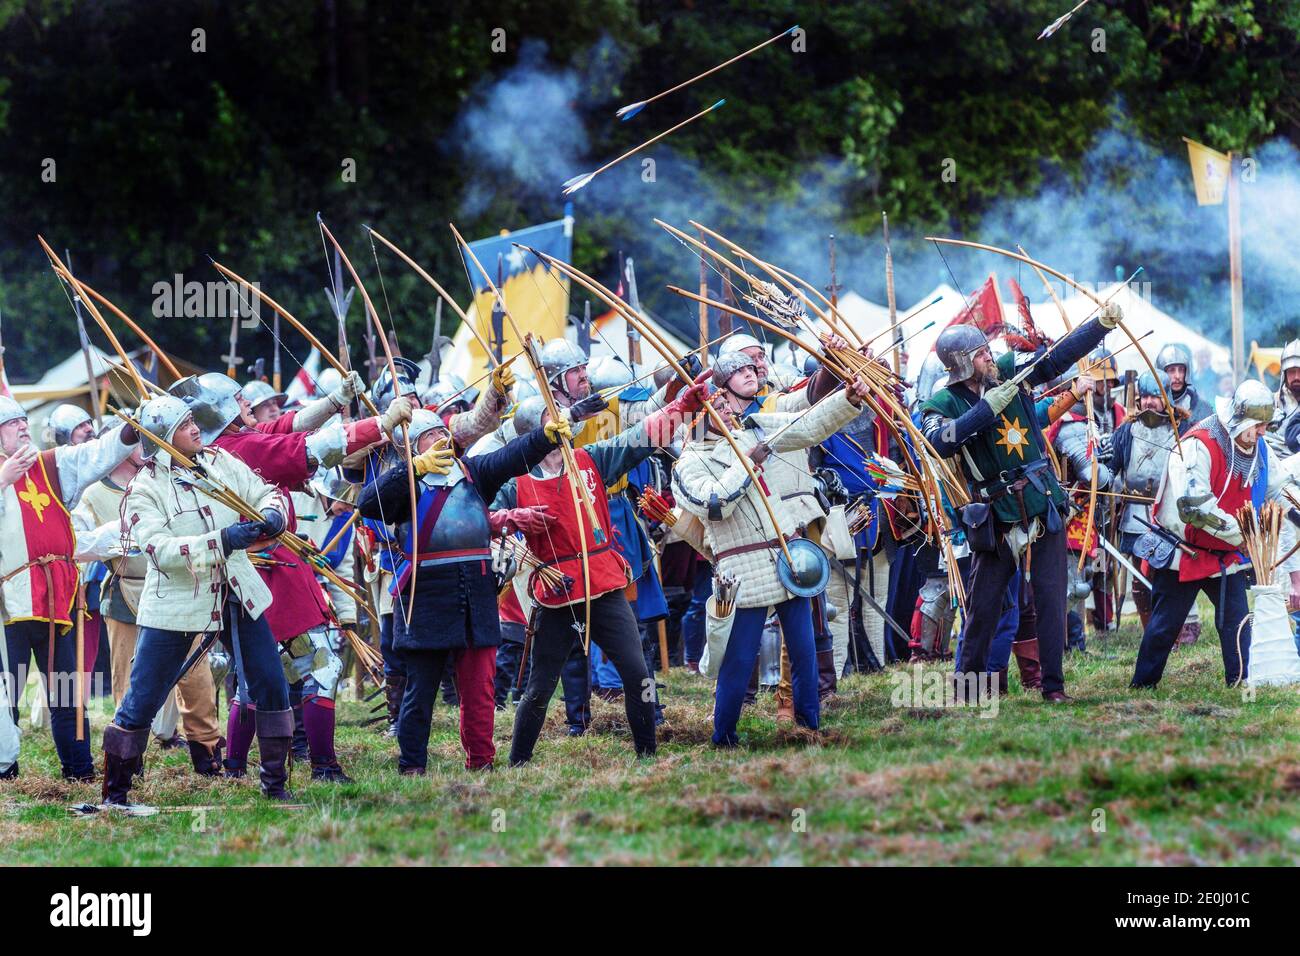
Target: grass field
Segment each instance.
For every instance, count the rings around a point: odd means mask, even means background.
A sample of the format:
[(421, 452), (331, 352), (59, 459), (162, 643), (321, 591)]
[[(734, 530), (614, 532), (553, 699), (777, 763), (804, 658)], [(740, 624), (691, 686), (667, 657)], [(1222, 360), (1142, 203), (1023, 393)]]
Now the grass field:
[[(1158, 692), (1127, 690), (1138, 634), (1127, 628), (1107, 646), (1067, 660), (1067, 684), (1077, 703), (1051, 706), (1013, 686), (993, 720), (972, 709), (914, 709), (891, 706), (892, 675), (854, 676), (823, 709), (823, 739), (814, 744), (776, 725), (770, 694), (741, 720), (745, 749), (726, 752), (709, 747), (710, 682), (677, 669), (668, 677), (667, 718), (656, 761), (633, 760), (620, 704), (595, 701), (595, 725), (585, 738), (566, 738), (557, 698), (532, 767), (473, 775), (463, 770), (452, 709), (436, 711), (428, 778), (397, 778), (394, 742), (358, 725), (366, 708), (348, 701), (340, 712), (339, 751), (355, 785), (308, 784), (305, 767), (295, 768), (294, 786), (306, 809), (277, 809), (261, 799), (250, 780), (203, 782), (191, 773), (185, 751), (148, 752), (148, 772), (136, 798), (170, 808), (206, 807), (133, 820), (107, 814), (73, 819), (67, 805), (97, 798), (98, 786), (62, 782), (48, 733), (24, 735), (21, 780), (0, 783), (0, 837), (8, 862), (43, 865), (396, 864), (1294, 864), (1300, 847), (1300, 721), (1295, 690), (1227, 690), (1212, 629), (1193, 648), (1176, 650)], [(512, 714), (497, 714), (499, 762), (507, 749)], [(108, 714), (96, 714), (96, 757), (100, 729)]]

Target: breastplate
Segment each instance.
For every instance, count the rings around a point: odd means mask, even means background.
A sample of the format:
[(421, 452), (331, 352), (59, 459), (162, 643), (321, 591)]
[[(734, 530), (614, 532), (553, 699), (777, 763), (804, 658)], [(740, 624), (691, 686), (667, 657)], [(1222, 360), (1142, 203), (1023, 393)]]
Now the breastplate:
[(453, 485), (426, 543), (420, 549), (425, 552), (435, 552), (488, 547), (491, 537), (486, 507), (472, 483), (462, 480)]

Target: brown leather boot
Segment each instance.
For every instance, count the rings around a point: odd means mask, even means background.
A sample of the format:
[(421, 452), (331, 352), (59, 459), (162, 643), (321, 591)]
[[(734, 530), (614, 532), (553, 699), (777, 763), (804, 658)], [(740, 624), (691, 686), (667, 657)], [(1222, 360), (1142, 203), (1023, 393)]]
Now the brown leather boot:
[(819, 700), (824, 700), (837, 692), (837, 677), (834, 664), (834, 652), (832, 647), (828, 649), (816, 652), (818, 672), (818, 686)]
[(1182, 627), (1175, 641), (1174, 647), (1189, 646), (1196, 643), (1199, 638), (1201, 628), (1199, 622), (1186, 622)]
[(295, 797), (287, 788), (289, 773), (289, 761), (293, 729), (293, 714), (291, 708), (279, 711), (269, 711), (257, 710), (256, 715), (256, 726), (260, 760), (260, 780), (263, 794), (272, 800), (291, 801)]
[(1033, 639), (1013, 642), (1012, 648), (1017, 664), (1022, 687), (1027, 690), (1041, 688), (1041, 669), (1039, 661), (1039, 651), (1037, 637)]

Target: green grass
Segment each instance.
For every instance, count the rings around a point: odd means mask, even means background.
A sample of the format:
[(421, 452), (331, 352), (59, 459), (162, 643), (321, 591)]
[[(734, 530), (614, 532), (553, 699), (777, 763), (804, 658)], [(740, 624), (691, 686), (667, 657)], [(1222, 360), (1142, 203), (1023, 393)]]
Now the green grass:
[[(0, 783), (0, 837), (8, 863), (65, 865), (714, 863), (817, 864), (1295, 864), (1300, 830), (1300, 727), (1295, 690), (1260, 689), (1252, 699), (1224, 686), (1217, 643), (1209, 626), (1197, 646), (1176, 651), (1156, 692), (1127, 690), (1138, 641), (1130, 627), (1088, 657), (1067, 659), (1067, 685), (1077, 703), (1051, 706), (1013, 686), (994, 720), (973, 709), (919, 710), (891, 707), (891, 673), (849, 678), (823, 710), (823, 738), (815, 744), (776, 724), (769, 694), (741, 719), (744, 748), (723, 753), (708, 746), (711, 683), (677, 669), (668, 677), (667, 716), (657, 760), (633, 760), (620, 703), (595, 702), (595, 726), (585, 739), (565, 737), (557, 698), (531, 767), (475, 775), (463, 770), (453, 711), (440, 706), (435, 717), (428, 778), (397, 778), (394, 743), (359, 725), (366, 708), (348, 701), (341, 709), (339, 754), (355, 785), (307, 784), (305, 767), (295, 768), (294, 785), (306, 810), (279, 809), (263, 800), (250, 780), (205, 782), (190, 772), (186, 752), (149, 750), (147, 775), (136, 798), (168, 807), (216, 807), (132, 820), (106, 814), (80, 819), (67, 815), (67, 804), (97, 798), (98, 786), (62, 782), (48, 734), (25, 734), (20, 781)], [(497, 714), (498, 762), (508, 750), (511, 714)], [(95, 747), (108, 714), (96, 713)]]

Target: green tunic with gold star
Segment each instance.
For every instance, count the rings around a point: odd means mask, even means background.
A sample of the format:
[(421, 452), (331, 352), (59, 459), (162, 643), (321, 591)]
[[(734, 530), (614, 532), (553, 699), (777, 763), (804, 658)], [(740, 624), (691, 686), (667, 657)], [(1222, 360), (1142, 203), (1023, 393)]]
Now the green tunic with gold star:
[[(1001, 413), (995, 416), (994, 425), (975, 434), (964, 443), (959, 457), (964, 475), (973, 486), (977, 482), (998, 480), (1000, 476), (1043, 458), (1041, 434), (1037, 440), (1029, 429), (1038, 428), (1033, 410), (1023, 388)], [(975, 405), (981, 397), (961, 383), (937, 391), (922, 407), (923, 412), (937, 413), (945, 418), (955, 420)], [(1021, 519), (1019, 504), (1015, 495), (1006, 495), (992, 502), (994, 514), (999, 521), (1017, 524)], [(1045, 514), (1049, 498), (1030, 483), (1023, 493), (1028, 519)], [(1050, 500), (1060, 506), (1067, 500), (1050, 466), (1041, 472), (1043, 483), (1049, 489)], [(1003, 382), (1015, 375), (1015, 353), (1009, 352), (997, 358), (996, 363)]]

